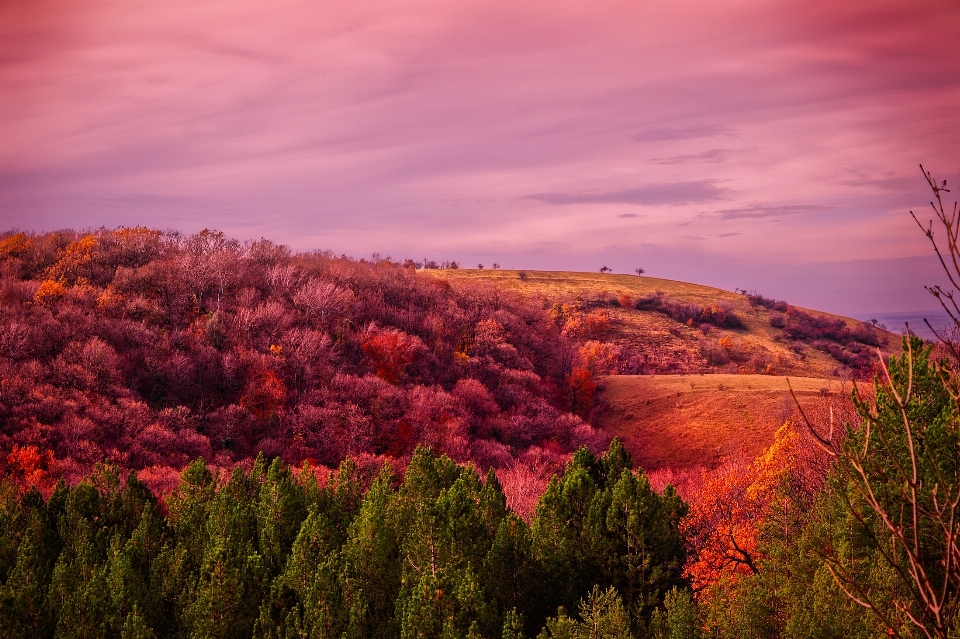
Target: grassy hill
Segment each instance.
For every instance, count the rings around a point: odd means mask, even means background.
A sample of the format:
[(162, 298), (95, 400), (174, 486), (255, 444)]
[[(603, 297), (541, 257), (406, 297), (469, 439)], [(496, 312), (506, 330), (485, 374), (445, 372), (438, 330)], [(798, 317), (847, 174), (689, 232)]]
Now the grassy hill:
[[(649, 366), (644, 375), (613, 375), (600, 378), (600, 407), (593, 419), (607, 433), (621, 438), (640, 466), (652, 471), (664, 468), (681, 471), (714, 466), (730, 456), (754, 456), (771, 444), (775, 430), (794, 412), (795, 402), (788, 392), (786, 380), (788, 376), (801, 402), (810, 408), (824, 395), (837, 398), (850, 392), (849, 379), (870, 375), (850, 368), (827, 352), (828, 341), (792, 339), (770, 321), (779, 311), (751, 302), (748, 296), (702, 285), (648, 277), (594, 273), (458, 269), (427, 272), (448, 280), (486, 281), (548, 304), (570, 303), (586, 309), (602, 306), (611, 321), (592, 338), (641, 355)], [(738, 328), (690, 325), (661, 312), (602, 302), (622, 298), (631, 302), (659, 293), (680, 304), (721, 305), (732, 310), (742, 325)], [(808, 315), (834, 323), (839, 320), (852, 330), (865, 326), (858, 320), (792, 307), (798, 316)], [(899, 336), (877, 329), (884, 357), (899, 351)], [(863, 356), (875, 362), (876, 348), (863, 345)], [(730, 361), (717, 363), (716, 351), (723, 349)]]
[[(706, 307), (720, 305), (728, 306), (742, 322), (743, 328), (737, 329), (700, 324), (688, 325), (655, 310), (638, 310), (632, 306), (603, 304), (603, 310), (609, 315), (609, 325), (594, 336), (597, 340), (615, 344), (641, 356), (647, 365), (646, 373), (763, 373), (820, 378), (850, 378), (852, 373), (843, 363), (811, 343), (787, 338), (782, 331), (769, 323), (776, 311), (752, 304), (746, 295), (706, 286), (643, 276), (572, 272), (454, 269), (426, 271), (446, 280), (485, 281), (530, 297), (541, 297), (547, 302), (567, 302), (589, 308), (601, 301), (612, 301), (617, 304), (624, 295), (632, 302), (660, 292), (680, 304), (698, 304)], [(830, 320), (842, 320), (849, 328), (864, 326), (861, 321), (793, 306), (799, 311)], [(899, 350), (899, 337), (891, 333), (877, 330), (887, 343), (881, 347), (886, 355)]]

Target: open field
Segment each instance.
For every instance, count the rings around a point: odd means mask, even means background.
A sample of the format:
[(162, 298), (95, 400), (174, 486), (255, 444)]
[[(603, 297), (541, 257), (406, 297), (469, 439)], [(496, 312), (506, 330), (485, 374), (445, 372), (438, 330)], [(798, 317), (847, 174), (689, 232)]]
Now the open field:
[[(609, 376), (602, 379), (601, 386), (605, 409), (599, 425), (611, 435), (617, 436), (630, 451), (639, 466), (649, 471), (667, 468), (680, 471), (698, 467), (713, 467), (726, 458), (744, 455), (751, 459), (769, 446), (775, 432), (794, 412), (795, 404), (788, 390), (786, 376), (716, 374), (698, 375)], [(823, 394), (835, 395), (852, 391), (849, 383), (814, 378), (790, 377), (790, 382), (802, 405), (810, 408)]]
[[(499, 287), (531, 297), (542, 297), (548, 302), (588, 302), (598, 298), (616, 299), (626, 295), (631, 300), (660, 291), (681, 303), (695, 303), (707, 306), (721, 304), (728, 305), (744, 323), (744, 329), (687, 326), (657, 311), (641, 311), (631, 307), (604, 307), (610, 318), (610, 326), (594, 337), (600, 341), (613, 343), (641, 356), (648, 365), (646, 372), (667, 373), (747, 373), (767, 371), (772, 374), (824, 378), (846, 377), (846, 372), (841, 364), (831, 356), (806, 344), (790, 343), (769, 322), (770, 313), (765, 308), (752, 306), (744, 295), (711, 287), (671, 280), (632, 275), (572, 272), (454, 269), (425, 271), (439, 278), (450, 280), (487, 281)], [(738, 356), (724, 366), (709, 362), (704, 355), (705, 348), (714, 346), (723, 338), (729, 338), (730, 352)], [(891, 333), (884, 348), (885, 356), (899, 350), (899, 336)], [(831, 319), (841, 318), (850, 326), (861, 323), (857, 320), (806, 309), (800, 309)]]

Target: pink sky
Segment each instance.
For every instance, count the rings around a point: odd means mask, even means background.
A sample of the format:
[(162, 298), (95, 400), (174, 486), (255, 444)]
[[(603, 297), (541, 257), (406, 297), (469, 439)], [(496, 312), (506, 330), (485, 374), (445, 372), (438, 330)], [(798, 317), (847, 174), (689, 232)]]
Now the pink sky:
[(493, 263), (506, 267), (593, 270), (605, 264), (622, 273), (641, 265), (654, 276), (756, 290), (804, 305), (848, 314), (932, 308), (921, 285), (941, 281), (925, 241), (907, 213), (930, 200), (918, 162), (954, 184), (960, 169), (960, 7), (952, 2), (589, 1), (467, 0), (353, 2), (217, 0), (0, 0), (0, 227), (42, 230), (142, 224), (191, 232), (210, 226), (242, 239), (264, 236), (300, 249)]

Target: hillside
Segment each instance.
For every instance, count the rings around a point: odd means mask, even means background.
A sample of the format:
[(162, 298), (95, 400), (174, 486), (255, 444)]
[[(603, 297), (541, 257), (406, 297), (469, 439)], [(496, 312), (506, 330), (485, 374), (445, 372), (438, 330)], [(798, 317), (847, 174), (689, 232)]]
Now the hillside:
[(102, 461), (137, 471), (161, 488), (192, 460), (201, 458), (219, 468), (251, 465), (259, 453), (298, 466), (304, 463), (334, 467), (349, 456), (377, 465), (388, 459), (400, 469), (420, 445), (460, 462), (501, 469), (528, 455), (555, 468), (582, 445), (600, 452), (606, 438), (581, 419), (588, 407), (576, 390), (590, 380), (570, 377), (575, 342), (564, 336), (540, 305), (492, 287), (463, 282), (455, 286), (388, 261), (360, 261), (325, 253), (298, 254), (265, 240), (241, 243), (212, 230), (189, 236), (143, 228), (121, 228), (111, 231), (0, 234), (0, 471), (48, 490), (59, 477), (74, 482)]
[[(724, 459), (741, 456), (751, 460), (771, 445), (775, 431), (795, 412), (796, 403), (788, 391), (787, 378), (778, 376), (717, 374), (701, 375), (611, 376), (602, 380), (603, 398), (607, 407), (598, 420), (605, 432), (620, 438), (638, 464), (649, 472), (667, 468), (677, 472), (700, 467), (715, 467)], [(850, 384), (816, 378), (790, 377), (790, 383), (805, 411), (815, 411), (819, 401), (826, 396), (836, 401), (846, 396), (851, 391)]]
[[(856, 364), (866, 363), (868, 369), (877, 356), (875, 346), (852, 339), (847, 345), (853, 348), (833, 348), (843, 361), (831, 354), (830, 349), (839, 345), (835, 340), (791, 336), (771, 324), (771, 318), (782, 314), (772, 309), (751, 303), (749, 296), (706, 286), (644, 276), (573, 272), (458, 269), (425, 271), (448, 281), (485, 281), (547, 304), (569, 304), (587, 311), (601, 309), (609, 316), (609, 323), (588, 337), (619, 346), (634, 365), (618, 372), (647, 374), (718, 373), (760, 373), (821, 378), (869, 377), (869, 371), (856, 371)], [(666, 314), (652, 310), (639, 310), (633, 307), (639, 299), (654, 297), (659, 292), (681, 305), (698, 305), (705, 308), (727, 307), (739, 318), (742, 328), (680, 322)], [(899, 351), (899, 336), (869, 326), (858, 320), (791, 306), (795, 311), (831, 322), (841, 321), (850, 331), (865, 330), (877, 337), (876, 341), (886, 355)]]
[[(212, 230), (189, 236), (141, 228), (120, 228), (113, 231), (0, 234), (0, 465), (4, 471), (49, 488), (57, 478), (77, 479), (103, 460), (140, 471), (158, 487), (198, 456), (221, 468), (250, 464), (260, 452), (292, 464), (335, 466), (350, 455), (377, 465), (390, 458), (401, 468), (419, 444), (482, 468), (511, 468), (520, 459), (551, 473), (582, 445), (598, 453), (612, 434), (641, 442), (647, 421), (607, 423), (605, 415), (626, 414), (615, 381), (596, 386), (605, 375), (730, 373), (852, 378), (869, 376), (875, 344), (895, 345), (890, 335), (860, 322), (810, 313), (784, 303), (666, 280), (602, 274), (418, 269), (386, 260), (355, 260), (326, 253), (297, 254), (266, 240), (242, 244)], [(649, 445), (634, 449), (644, 464), (664, 465), (646, 456)], [(665, 418), (665, 423), (685, 423), (685, 412)], [(695, 447), (683, 454), (691, 459), (708, 454)], [(635, 393), (654, 392), (641, 384)]]
[[(609, 320), (580, 340), (594, 340), (615, 350), (617, 357), (595, 372), (617, 374), (599, 377), (598, 405), (591, 420), (608, 435), (618, 437), (643, 469), (682, 472), (698, 468), (712, 468), (728, 458), (752, 458), (771, 444), (775, 431), (796, 411), (786, 385), (788, 375), (805, 409), (815, 408), (822, 398), (829, 397), (831, 403), (843, 402), (851, 387), (845, 380), (872, 379), (878, 345), (885, 357), (900, 351), (900, 337), (856, 320), (792, 306), (766, 298), (665, 279), (596, 273), (447, 269), (427, 272), (450, 281), (486, 281), (520, 294), (548, 308), (577, 307), (585, 316), (602, 312)], [(675, 308), (722, 308), (736, 319), (733, 326), (681, 321), (662, 311), (635, 307), (645, 299), (671, 299)]]

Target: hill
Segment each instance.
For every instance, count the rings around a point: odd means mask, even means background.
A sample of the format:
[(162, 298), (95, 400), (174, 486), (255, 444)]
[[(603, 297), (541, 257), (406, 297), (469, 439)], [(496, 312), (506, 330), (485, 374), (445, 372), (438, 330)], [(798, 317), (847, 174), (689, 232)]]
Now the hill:
[[(717, 374), (701, 375), (611, 376), (601, 380), (606, 408), (597, 420), (604, 431), (619, 438), (639, 465), (649, 472), (665, 469), (681, 471), (702, 467), (715, 467), (725, 459), (742, 456), (750, 460), (771, 445), (775, 431), (794, 414), (796, 403), (788, 391), (787, 378), (778, 376)], [(788, 380), (805, 411), (815, 411), (822, 398), (841, 399), (850, 392), (850, 385), (841, 382), (814, 378), (793, 377)]]
[(56, 478), (77, 479), (103, 460), (138, 471), (159, 486), (198, 456), (219, 469), (251, 464), (260, 452), (292, 464), (337, 465), (349, 455), (377, 466), (389, 458), (401, 469), (418, 445), (483, 468), (512, 468), (519, 459), (549, 474), (582, 445), (600, 453), (610, 436), (594, 428), (619, 401), (610, 390), (597, 396), (597, 381), (610, 374), (717, 373), (853, 377), (868, 375), (874, 345), (890, 345), (890, 336), (864, 323), (812, 313), (780, 302), (667, 280), (600, 274), (418, 269), (386, 260), (356, 260), (327, 253), (298, 254), (265, 240), (241, 243), (209, 229), (195, 235), (123, 227), (110, 231), (0, 234), (0, 470), (28, 483), (51, 487)]
[[(447, 269), (427, 272), (450, 281), (489, 282), (503, 289), (516, 292), (550, 309), (577, 308), (585, 316), (600, 312), (608, 319), (580, 340), (594, 340), (616, 351), (616, 363), (600, 367), (599, 373), (620, 373), (599, 378), (599, 403), (590, 420), (608, 435), (618, 437), (643, 469), (681, 472), (717, 466), (723, 459), (756, 456), (772, 443), (775, 431), (795, 412), (795, 402), (786, 389), (788, 376), (805, 409), (815, 408), (826, 395), (834, 405), (845, 401), (851, 388), (847, 380), (872, 379), (878, 347), (885, 358), (899, 351), (899, 336), (857, 320), (801, 308), (754, 294), (735, 293), (701, 285), (656, 278), (596, 273)], [(722, 309), (727, 321), (719, 321), (701, 309)], [(698, 315), (714, 321), (689, 321)], [(662, 301), (653, 309), (650, 301)]]
[[(609, 320), (584, 337), (615, 345), (623, 352), (621, 373), (752, 373), (825, 378), (869, 377), (878, 347), (887, 355), (899, 351), (899, 336), (857, 320), (794, 306), (781, 301), (694, 284), (644, 276), (553, 271), (527, 271), (463, 269), (446, 269), (425, 271), (448, 281), (484, 281), (549, 306), (569, 306), (587, 313), (602, 310)], [(713, 311), (721, 311), (736, 319), (726, 323)]]
[(554, 468), (582, 445), (601, 452), (606, 438), (581, 419), (587, 410), (569, 373), (576, 342), (565, 336), (539, 305), (494, 287), (468, 282), (452, 284), (385, 260), (372, 262), (324, 253), (298, 254), (265, 240), (241, 243), (209, 230), (189, 236), (143, 228), (121, 228), (110, 231), (0, 234), (0, 470), (22, 481), (49, 489), (58, 477), (74, 482), (102, 461), (139, 472), (157, 487), (198, 456), (220, 469), (252, 464), (259, 453), (299, 466), (304, 463), (334, 467), (348, 456), (378, 465), (388, 458), (401, 469), (418, 445), (483, 468), (508, 466), (527, 455)]

